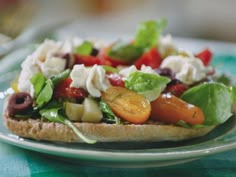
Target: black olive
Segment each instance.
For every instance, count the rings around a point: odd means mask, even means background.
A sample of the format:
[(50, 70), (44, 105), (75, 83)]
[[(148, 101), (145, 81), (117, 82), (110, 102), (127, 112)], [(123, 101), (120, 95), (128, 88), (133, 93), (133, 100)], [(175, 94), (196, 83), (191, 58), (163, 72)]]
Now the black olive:
[(175, 72), (174, 74), (170, 68), (158, 68), (157, 70), (156, 68), (156, 72), (160, 75), (162, 76), (169, 77), (170, 79), (174, 79), (175, 77)]
[(173, 79), (166, 85), (170, 86), (178, 84), (179, 84), (183, 83), (179, 80), (177, 79)]
[(97, 56), (99, 52), (99, 50), (95, 48), (93, 48), (91, 52), (91, 56)]
[(28, 93), (24, 92), (18, 92), (20, 93), (15, 93), (10, 96), (7, 109), (8, 111), (9, 116), (13, 116), (12, 117), (17, 114), (26, 112), (27, 110), (31, 109), (33, 104), (33, 100), (31, 96)]

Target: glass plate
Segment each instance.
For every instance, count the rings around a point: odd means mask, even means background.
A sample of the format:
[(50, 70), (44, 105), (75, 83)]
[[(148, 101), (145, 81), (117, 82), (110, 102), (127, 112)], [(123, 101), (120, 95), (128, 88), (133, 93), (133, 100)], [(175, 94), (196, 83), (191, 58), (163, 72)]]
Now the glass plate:
[[(41, 141), (37, 141), (29, 139), (21, 138), (12, 134), (4, 127), (2, 119), (0, 119), (0, 140), (7, 143), (23, 148), (39, 152), (50, 155), (52, 157), (72, 162), (100, 166), (125, 167), (145, 167), (164, 166), (187, 162), (193, 160), (209, 155), (229, 150), (236, 148), (236, 122), (234, 116), (222, 125), (217, 128), (206, 136), (199, 138), (186, 141), (176, 142), (140, 143), (142, 142), (132, 143), (98, 143), (94, 145), (75, 143), (70, 144), (62, 143), (56, 143)], [(180, 39), (176, 42), (181, 46), (194, 46), (199, 48), (200, 43), (203, 47), (207, 46), (211, 47), (216, 55), (213, 61), (213, 65), (221, 72), (227, 72), (233, 80), (236, 74), (234, 68), (236, 65), (236, 55), (228, 50), (236, 51), (236, 46), (229, 44), (191, 40), (184, 40)], [(28, 53), (29, 54), (32, 50), (32, 46), (15, 51), (0, 61), (0, 99), (1, 115), (4, 99), (13, 90), (9, 89), (10, 83), (16, 76), (19, 72), (20, 64)], [(221, 50), (226, 45), (227, 51), (223, 50), (219, 51), (216, 47), (222, 45)]]

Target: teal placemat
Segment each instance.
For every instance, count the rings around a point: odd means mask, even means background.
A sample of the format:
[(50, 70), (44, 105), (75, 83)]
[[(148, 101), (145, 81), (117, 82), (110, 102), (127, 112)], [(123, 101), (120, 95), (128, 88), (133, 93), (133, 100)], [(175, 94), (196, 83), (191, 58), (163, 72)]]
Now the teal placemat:
[(82, 164), (71, 162), (60, 160), (50, 156), (12, 146), (4, 143), (0, 143), (0, 176), (3, 177), (74, 177), (111, 177), (115, 176), (120, 177), (172, 177), (176, 176), (185, 177), (236, 177), (236, 150), (226, 152), (215, 155), (210, 156), (194, 161), (188, 163), (165, 167), (151, 168), (138, 168), (140, 169), (133, 168), (129, 169), (119, 168), (111, 168), (90, 166), (86, 166)]

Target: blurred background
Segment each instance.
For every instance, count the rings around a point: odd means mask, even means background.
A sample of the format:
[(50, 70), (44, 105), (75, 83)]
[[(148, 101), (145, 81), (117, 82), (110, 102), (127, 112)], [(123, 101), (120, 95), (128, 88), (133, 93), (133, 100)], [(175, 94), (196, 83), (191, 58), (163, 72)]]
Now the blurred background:
[[(30, 42), (31, 40), (43, 35), (47, 36), (49, 31), (64, 37), (78, 35), (101, 35), (128, 34), (133, 34), (136, 26), (140, 21), (151, 19), (158, 19), (164, 16), (168, 21), (168, 26), (165, 33), (170, 33), (174, 36), (182, 37), (207, 39), (221, 41), (236, 42), (236, 13), (235, 9), (236, 5), (236, 0), (211, 0), (207, 1), (203, 0), (118, 0), (32, 0), (0, 0), (0, 45), (19, 40)], [(1, 45), (7, 48), (7, 45)]]

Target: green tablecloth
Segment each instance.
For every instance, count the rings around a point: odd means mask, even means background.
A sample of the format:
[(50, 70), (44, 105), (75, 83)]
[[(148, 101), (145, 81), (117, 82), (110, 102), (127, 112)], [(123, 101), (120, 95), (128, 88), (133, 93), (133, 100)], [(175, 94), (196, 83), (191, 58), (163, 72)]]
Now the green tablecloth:
[(53, 158), (52, 156), (48, 156), (43, 154), (28, 150), (23, 149), (0, 142), (0, 176), (3, 177), (70, 177), (76, 176), (77, 177), (104, 177), (102, 176), (110, 177), (114, 176), (121, 177), (163, 177), (172, 177), (176, 176), (193, 177), (236, 177), (236, 150), (226, 152), (202, 158), (198, 160), (183, 164), (165, 167), (148, 168), (130, 169), (112, 168), (88, 166), (81, 164), (73, 162), (67, 162)]

